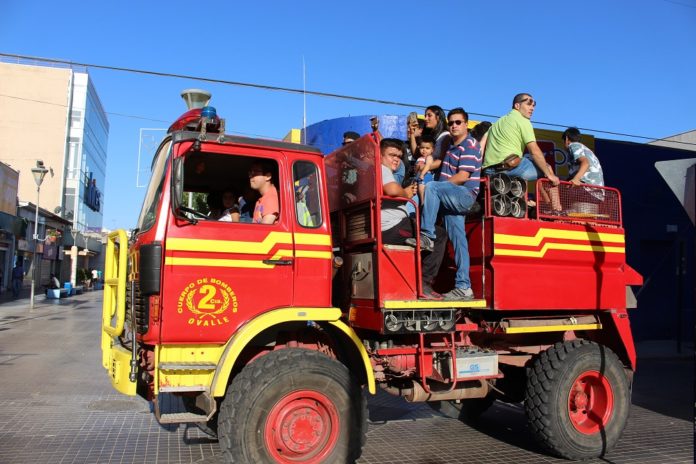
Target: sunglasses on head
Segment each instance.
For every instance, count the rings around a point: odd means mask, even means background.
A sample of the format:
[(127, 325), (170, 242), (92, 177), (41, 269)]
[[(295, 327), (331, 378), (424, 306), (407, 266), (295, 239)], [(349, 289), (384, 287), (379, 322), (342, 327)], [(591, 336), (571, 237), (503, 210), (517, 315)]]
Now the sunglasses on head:
[(464, 124), (464, 121), (462, 120), (451, 120), (453, 121), (448, 121), (448, 126), (458, 125), (457, 126)]

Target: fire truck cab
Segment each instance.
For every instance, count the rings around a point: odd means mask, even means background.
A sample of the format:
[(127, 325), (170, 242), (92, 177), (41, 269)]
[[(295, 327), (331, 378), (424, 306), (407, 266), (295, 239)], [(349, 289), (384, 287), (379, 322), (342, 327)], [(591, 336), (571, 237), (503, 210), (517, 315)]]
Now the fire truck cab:
[[(380, 212), (383, 203), (397, 201), (382, 194), (378, 140), (368, 136), (325, 157), (317, 150), (302, 145), (224, 135), (224, 122), (205, 101), (186, 112), (172, 126), (153, 157), (151, 178), (136, 228), (130, 240), (122, 230), (111, 233), (107, 245), (102, 336), (103, 365), (117, 391), (151, 400), (161, 423), (194, 422), (218, 437), (227, 462), (351, 462), (358, 458), (365, 439), (367, 414), (363, 389), (374, 395), (378, 386), (409, 401), (425, 401), (444, 414), (468, 422), (497, 400), (524, 403), (533, 432), (552, 453), (574, 459), (601, 455), (617, 442), (628, 417), (630, 383), (636, 363), (625, 301), (626, 285), (640, 284), (640, 276), (626, 264), (618, 190), (554, 187), (539, 181), (536, 197), (560, 196), (563, 216), (541, 200), (536, 215), (496, 216), (510, 201), (510, 180), (500, 176), (484, 184), (480, 198), (481, 211), (466, 218), (475, 300), (456, 302), (419, 299), (421, 255), (414, 247), (381, 243)], [(259, 166), (275, 187), (280, 211), (274, 224), (257, 223), (251, 216), (258, 196), (248, 187)], [(219, 220), (224, 193), (240, 199), (234, 220)], [(437, 285), (451, 285), (452, 266), (444, 263)]]

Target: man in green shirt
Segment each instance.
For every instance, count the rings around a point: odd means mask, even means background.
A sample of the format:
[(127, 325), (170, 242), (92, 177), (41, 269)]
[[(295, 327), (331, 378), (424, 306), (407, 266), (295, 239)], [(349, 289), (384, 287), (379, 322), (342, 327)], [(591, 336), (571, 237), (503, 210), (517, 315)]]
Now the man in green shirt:
[[(547, 163), (541, 150), (536, 142), (534, 131), (530, 120), (537, 103), (529, 93), (520, 93), (514, 97), (511, 111), (494, 123), (488, 132), (483, 163), (484, 174), (489, 175), (495, 173), (495, 168), (501, 165), (506, 158), (512, 155), (520, 158), (519, 165), (505, 172), (511, 176), (520, 177), (526, 180), (535, 180), (539, 178), (547, 177), (554, 185), (558, 185), (559, 180)], [(531, 159), (522, 156), (526, 148), (531, 155)]]

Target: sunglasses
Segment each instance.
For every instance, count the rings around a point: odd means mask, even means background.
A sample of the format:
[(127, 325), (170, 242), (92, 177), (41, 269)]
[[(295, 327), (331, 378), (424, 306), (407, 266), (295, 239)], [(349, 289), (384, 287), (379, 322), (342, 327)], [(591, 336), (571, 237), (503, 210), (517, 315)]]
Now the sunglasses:
[(532, 106), (535, 107), (537, 103), (534, 99), (530, 98), (526, 98), (522, 100), (518, 103), (528, 103)]
[(448, 121), (448, 126), (458, 125), (457, 126), (464, 124), (464, 121), (462, 120), (451, 120), (453, 121)]
[(248, 172), (248, 176), (251, 177), (257, 176), (258, 175), (262, 175), (264, 174), (262, 170), (249, 170)]

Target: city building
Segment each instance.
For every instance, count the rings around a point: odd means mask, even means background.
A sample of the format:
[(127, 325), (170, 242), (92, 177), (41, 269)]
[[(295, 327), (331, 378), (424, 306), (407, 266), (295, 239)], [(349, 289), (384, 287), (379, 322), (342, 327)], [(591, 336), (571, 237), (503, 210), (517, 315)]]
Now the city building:
[[(26, 250), (15, 248), (15, 255), (26, 260), (35, 248), (41, 255), (51, 229), (47, 224), (52, 221), (66, 228), (66, 232), (55, 251), (56, 261), (66, 245), (71, 245), (79, 233), (86, 236), (101, 233), (103, 221), (103, 188), (105, 181), (109, 124), (92, 79), (86, 70), (70, 67), (50, 66), (19, 60), (10, 61), (4, 58), (0, 63), (0, 80), (2, 87), (0, 102), (0, 161), (18, 173), (17, 194), (21, 208), (14, 213), (29, 223), (27, 236), (15, 235), (16, 240), (33, 240), (34, 216), (26, 209), (31, 206), (40, 213), (36, 243), (23, 244)], [(100, 241), (77, 238), (78, 245), (85, 245), (80, 256), (95, 257), (93, 264), (88, 258), (80, 262), (80, 267), (96, 267), (102, 247)], [(32, 169), (42, 165), (48, 170), (38, 192)], [(60, 265), (52, 262), (51, 270), (59, 270)], [(65, 281), (69, 276), (61, 275)]]
[(696, 130), (689, 131), (648, 142), (648, 144), (668, 147), (686, 150), (696, 151)]
[(20, 173), (0, 161), (0, 293), (9, 286), (11, 278), (11, 271), (13, 267), (16, 247), (16, 242), (15, 237), (22, 236), (25, 225), (17, 216), (17, 194), (19, 174)]

